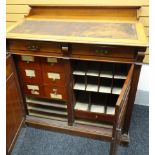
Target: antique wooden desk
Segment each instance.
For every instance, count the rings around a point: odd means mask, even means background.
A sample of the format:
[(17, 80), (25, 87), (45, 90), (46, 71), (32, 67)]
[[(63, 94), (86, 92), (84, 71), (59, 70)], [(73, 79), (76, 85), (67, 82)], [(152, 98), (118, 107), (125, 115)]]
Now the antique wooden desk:
[(65, 133), (88, 137), (101, 140), (105, 140), (111, 142), (110, 155), (116, 154), (117, 144), (129, 142), (129, 138), (128, 134), (133, 106), (142, 62), (147, 45), (147, 43), (142, 24), (138, 22), (137, 13), (138, 7), (116, 7), (118, 8), (99, 6), (41, 6), (30, 6), (31, 10), (24, 20), (18, 23), (9, 30), (7, 34), (7, 49), (10, 55), (10, 60), (14, 67), (15, 79), (20, 85), (20, 91), (23, 96), (19, 95), (20, 100), (20, 109), (18, 105), (18, 110), (23, 109), (22, 114), (16, 116), (21, 118), (18, 124), (23, 123), (37, 127)]

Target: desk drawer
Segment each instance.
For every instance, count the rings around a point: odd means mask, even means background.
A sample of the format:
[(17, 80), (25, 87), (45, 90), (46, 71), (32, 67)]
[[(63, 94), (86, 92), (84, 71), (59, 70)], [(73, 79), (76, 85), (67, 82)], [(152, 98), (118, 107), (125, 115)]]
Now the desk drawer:
[(95, 121), (99, 121), (103, 122), (103, 121), (111, 123), (113, 122), (114, 116), (110, 115), (108, 115), (97, 113), (88, 112), (88, 111), (75, 110), (75, 117), (77, 118), (91, 120)]
[(39, 41), (34, 41), (18, 40), (12, 40), (10, 41), (9, 42), (9, 50), (14, 51), (12, 50), (17, 51), (15, 50), (19, 51), (19, 50), (24, 51), (37, 52), (35, 53), (40, 52), (56, 53), (61, 53), (61, 47), (60, 43), (45, 42)]
[(136, 58), (136, 51), (131, 47), (132, 48), (126, 47), (117, 47), (101, 46), (85, 45), (77, 45), (73, 44), (72, 47), (72, 55), (80, 55), (93, 56), (97, 56), (101, 57), (99, 56), (106, 57), (127, 58), (132, 59)]
[(66, 91), (64, 87), (59, 87), (51, 85), (45, 85), (44, 88), (46, 97), (59, 100), (64, 100), (65, 102), (66, 98)]
[(23, 55), (21, 56), (17, 56), (18, 64), (19, 68), (32, 67), (38, 69), (36, 68), (41, 68), (40, 61), (41, 58), (32, 56), (27, 56)]
[(52, 71), (55, 72), (59, 72), (64, 73), (65, 71), (64, 72), (65, 68), (65, 64), (63, 60), (63, 59), (52, 58), (50, 57), (48, 58), (42, 58), (42, 70), (44, 70), (52, 72)]
[(41, 84), (43, 80), (42, 79), (42, 73), (40, 69), (37, 69), (33, 67), (27, 67), (29, 66), (25, 67), (19, 68), (20, 75), (23, 82), (34, 83), (40, 83)]
[(25, 95), (35, 96), (44, 97), (44, 89), (42, 85), (29, 83), (25, 83), (24, 86), (24, 91)]
[(56, 71), (44, 69), (42, 73), (43, 75), (43, 79), (44, 83), (48, 83), (58, 86), (64, 86), (65, 84), (65, 78), (64, 74)]

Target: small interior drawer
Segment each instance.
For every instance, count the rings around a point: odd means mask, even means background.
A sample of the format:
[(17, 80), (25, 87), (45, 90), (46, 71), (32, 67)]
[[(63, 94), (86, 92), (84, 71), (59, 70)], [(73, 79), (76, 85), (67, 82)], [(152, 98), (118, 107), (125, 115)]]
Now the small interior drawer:
[(41, 68), (40, 62), (40, 58), (38, 57), (31, 56), (25, 55), (20, 55), (22, 56), (17, 56), (18, 63), (18, 67), (28, 67)]
[(113, 121), (114, 115), (109, 115), (107, 116), (106, 114), (94, 113), (86, 111), (83, 111), (75, 110), (75, 117), (77, 118), (91, 120), (98, 121), (102, 121), (103, 123), (103, 121), (112, 123)]
[(64, 100), (65, 102), (66, 98), (66, 92), (64, 87), (59, 87), (51, 85), (45, 85), (44, 88), (46, 97), (58, 100)]
[(44, 69), (42, 73), (43, 75), (43, 79), (44, 83), (49, 83), (53, 85), (60, 86), (64, 86), (65, 84), (65, 78), (64, 74), (60, 73), (60, 72), (48, 70)]
[(27, 66), (28, 67), (24, 66), (20, 68), (19, 69), (20, 75), (23, 82), (34, 83), (40, 83), (41, 84), (43, 80), (42, 79), (42, 73), (40, 68), (38, 68), (36, 69), (35, 67)]
[(54, 71), (55, 73), (55, 71), (63, 73), (66, 72), (64, 70), (65, 66), (64, 68), (65, 64), (63, 60), (64, 59), (59, 59), (51, 57), (47, 57), (49, 58), (42, 58), (42, 69), (48, 71)]
[(123, 47), (101, 46), (84, 45), (73, 44), (72, 47), (72, 55), (80, 55), (93, 56), (97, 56), (110, 57), (123, 58), (127, 58), (132, 59), (136, 58), (136, 53), (134, 48), (130, 47)]
[(40, 97), (44, 97), (45, 95), (44, 94), (44, 90), (42, 85), (29, 83), (24, 83), (24, 91), (25, 95), (36, 96)]
[(61, 53), (61, 44), (59, 43), (45, 42), (39, 41), (35, 41), (19, 40), (10, 40), (9, 43), (9, 51), (10, 49), (13, 53), (12, 49), (13, 50), (30, 51), (33, 52), (44, 52), (57, 53)]

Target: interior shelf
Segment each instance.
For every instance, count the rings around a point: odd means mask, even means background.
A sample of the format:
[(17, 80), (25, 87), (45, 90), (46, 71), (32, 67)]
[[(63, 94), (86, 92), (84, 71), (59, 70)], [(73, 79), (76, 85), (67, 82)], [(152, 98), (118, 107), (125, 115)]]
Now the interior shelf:
[(86, 87), (86, 91), (98, 92), (98, 79), (94, 77), (87, 77)]
[(86, 88), (85, 77), (77, 76), (75, 76), (74, 79), (75, 79), (74, 88), (76, 90), (85, 90)]
[(119, 64), (115, 65), (114, 75), (114, 79), (126, 79), (127, 77), (127, 76), (129, 69), (129, 65), (124, 65)]
[(113, 78), (113, 75), (114, 65), (110, 63), (102, 63), (102, 66), (100, 70), (100, 77), (109, 78)]
[(55, 109), (51, 109), (43, 107), (39, 107), (33, 106), (28, 105), (28, 110), (40, 111), (38, 112), (42, 111), (43, 112), (56, 114), (61, 115), (67, 115), (67, 112), (61, 111)]
[(84, 76), (86, 73), (87, 67), (87, 63), (82, 61), (81, 63), (76, 63), (76, 65), (74, 65), (75, 67), (73, 71), (73, 75), (80, 75)]
[(62, 117), (58, 116), (60, 117), (54, 116), (52, 115), (54, 114), (50, 114), (49, 112), (49, 114), (42, 112), (35, 111), (31, 110), (29, 110), (29, 115), (32, 116), (37, 116), (38, 117), (50, 119), (62, 121), (67, 121), (67, 117)]
[(77, 61), (77, 62), (73, 64), (73, 75), (90, 76), (102, 77), (107, 78), (122, 79), (126, 79), (128, 71), (129, 71), (129, 65), (125, 64), (121, 65), (123, 64), (106, 63), (102, 62), (103, 63), (95, 62), (91, 62)]
[(111, 93), (112, 89), (112, 79), (106, 78), (101, 78), (100, 81), (99, 92), (102, 93)]
[(112, 94), (117, 94), (118, 96), (121, 92), (124, 82), (125, 82), (124, 79), (114, 79), (113, 84), (112, 90)]
[(75, 105), (74, 109), (79, 110), (87, 111), (89, 106), (88, 107), (89, 102), (88, 104), (89, 98), (89, 94), (87, 93), (78, 92), (76, 95), (77, 100)]
[(121, 64), (109, 63), (99, 62), (79, 61), (75, 60), (73, 63), (73, 67), (74, 85), (73, 89), (75, 90), (79, 90), (93, 92), (105, 93), (109, 94), (120, 95), (122, 88), (126, 78), (127, 78), (127, 74), (129, 70), (129, 65), (127, 64)]
[[(109, 99), (108, 101), (108, 96), (105, 94), (96, 93), (90, 92), (85, 93), (78, 91), (75, 92), (76, 100), (74, 109), (77, 110), (84, 111), (88, 112), (87, 111), (96, 113), (107, 114), (114, 115), (115, 113), (115, 104), (109, 104), (109, 106), (107, 102), (112, 102)], [(112, 96), (112, 100), (115, 100), (111, 103), (115, 102), (116, 103), (118, 97), (117, 95), (114, 99)]]
[(26, 103), (29, 103), (39, 105), (49, 106), (54, 107), (63, 108), (67, 109), (67, 105), (64, 103), (60, 102), (56, 102), (52, 101), (53, 102), (48, 102), (44, 100), (42, 100), (35, 98), (36, 99), (26, 97)]
[(98, 77), (100, 72), (100, 66), (101, 64), (97, 62), (92, 62), (88, 64), (88, 66), (86, 74), (88, 76), (94, 76)]
[(46, 99), (34, 98), (30, 97), (26, 97), (27, 108), (28, 110), (29, 115), (38, 116), (46, 118), (53, 118), (51, 117), (58, 118), (63, 118), (61, 117), (65, 118), (66, 117), (67, 119), (67, 105), (63, 102), (57, 101)]

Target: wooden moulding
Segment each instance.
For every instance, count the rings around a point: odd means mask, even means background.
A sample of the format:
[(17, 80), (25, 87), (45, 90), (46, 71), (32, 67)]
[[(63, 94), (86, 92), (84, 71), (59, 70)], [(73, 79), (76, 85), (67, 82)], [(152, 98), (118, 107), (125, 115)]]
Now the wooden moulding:
[[(90, 125), (85, 125), (77, 123), (74, 123), (74, 126), (68, 126), (67, 123), (68, 122), (60, 121), (53, 120), (41, 118), (33, 116), (26, 116), (26, 122), (25, 120), (26, 125), (47, 130), (51, 130), (50, 131), (63, 133), (77, 136), (90, 138), (99, 140), (104, 141), (112, 141), (112, 128), (106, 127), (97, 127)], [(122, 136), (121, 140), (121, 144), (123, 144), (127, 145), (129, 141), (129, 136), (123, 135)]]
[(27, 116), (26, 119), (26, 124), (36, 127), (42, 128), (50, 130), (57, 132), (60, 132), (73, 135), (77, 135), (79, 136), (91, 138), (101, 140), (111, 141), (112, 135), (112, 130), (111, 128), (107, 128), (95, 127), (87, 125), (77, 124), (74, 123), (74, 126), (68, 126), (67, 122), (51, 120), (47, 119), (39, 118), (31, 116)]
[[(136, 20), (137, 16), (137, 9), (140, 7), (121, 7), (103, 6), (88, 6), (90, 5), (84, 6), (54, 6), (50, 5), (46, 6), (40, 5), (30, 5), (31, 10), (27, 16), (29, 18), (36, 18), (34, 17), (41, 18), (45, 18), (43, 17), (58, 19), (93, 19), (97, 20), (104, 19), (112, 19), (116, 20), (116, 18), (120, 20), (122, 19), (135, 20)], [(92, 16), (92, 12), (93, 10), (93, 14)]]

